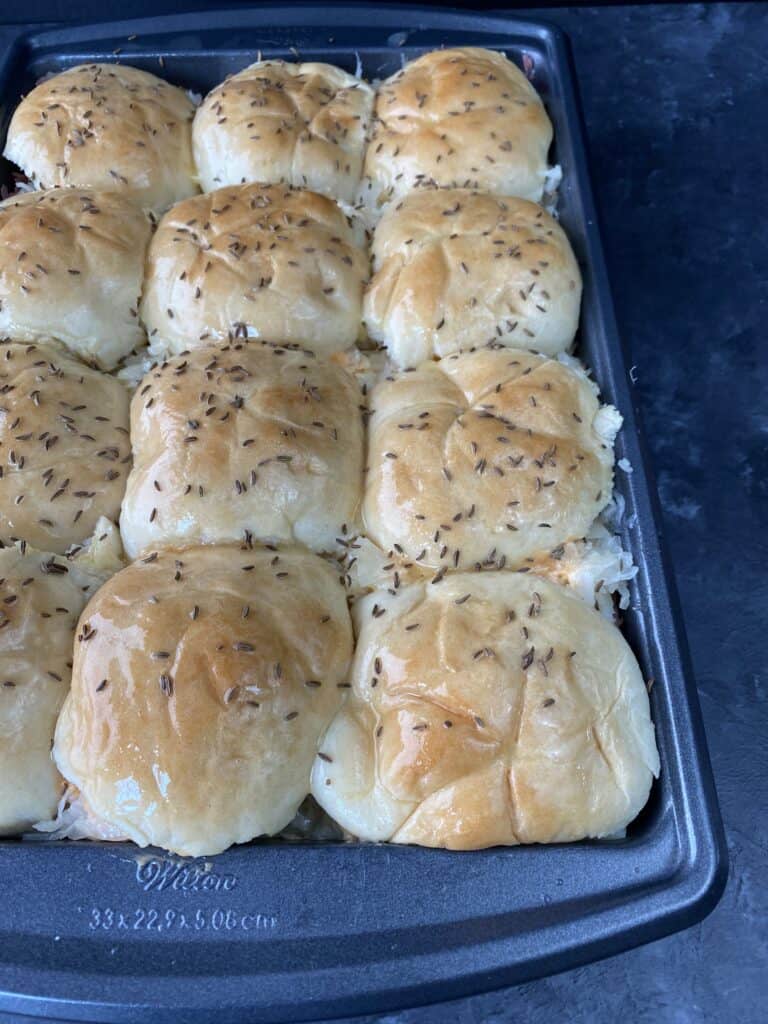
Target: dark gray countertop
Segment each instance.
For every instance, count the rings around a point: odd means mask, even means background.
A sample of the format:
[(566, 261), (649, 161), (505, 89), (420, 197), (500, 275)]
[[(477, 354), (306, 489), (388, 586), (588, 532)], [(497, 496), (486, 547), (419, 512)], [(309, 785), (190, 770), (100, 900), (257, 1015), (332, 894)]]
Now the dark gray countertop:
[(570, 1024), (755, 1024), (768, 1018), (768, 681), (763, 660), (764, 631), (768, 628), (768, 339), (768, 222), (764, 197), (767, 180), (768, 4), (718, 4), (548, 10), (537, 14), (566, 28), (573, 44), (591, 146), (595, 184), (619, 322), (635, 363), (645, 428), (652, 452), (728, 840), (731, 872), (726, 892), (712, 915), (692, 929), (606, 961), (531, 984), (449, 1004), (377, 1018), (383, 1024), (533, 1024), (566, 1021)]
[[(573, 43), (594, 163), (595, 183), (618, 317), (637, 370), (640, 403), (652, 452), (728, 838), (732, 874), (720, 905), (702, 924), (654, 944), (560, 976), (458, 1002), (364, 1020), (369, 1024), (531, 1024), (567, 1021), (571, 1024), (753, 1024), (768, 1018), (768, 681), (762, 661), (763, 630), (768, 628), (768, 331), (768, 221), (765, 202), (768, 167), (766, 99), (768, 92), (768, 3), (551, 9), (535, 12), (567, 29)], [(30, 2), (0, 15), (0, 22), (71, 16), (71, 5)], [(78, 3), (81, 18), (117, 16), (108, 5)], [(152, 12), (209, 6), (192, 0), (188, 3), (156, 3)], [(119, 12), (129, 17), (147, 5), (124, 0)]]

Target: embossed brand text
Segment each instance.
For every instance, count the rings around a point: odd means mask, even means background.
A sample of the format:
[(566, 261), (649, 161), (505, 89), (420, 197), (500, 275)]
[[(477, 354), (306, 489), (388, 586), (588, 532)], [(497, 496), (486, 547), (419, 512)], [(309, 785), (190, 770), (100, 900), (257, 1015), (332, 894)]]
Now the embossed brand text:
[(152, 857), (137, 864), (136, 879), (145, 892), (171, 890), (187, 892), (227, 892), (233, 890), (237, 883), (236, 875), (213, 872), (208, 865), (198, 865)]

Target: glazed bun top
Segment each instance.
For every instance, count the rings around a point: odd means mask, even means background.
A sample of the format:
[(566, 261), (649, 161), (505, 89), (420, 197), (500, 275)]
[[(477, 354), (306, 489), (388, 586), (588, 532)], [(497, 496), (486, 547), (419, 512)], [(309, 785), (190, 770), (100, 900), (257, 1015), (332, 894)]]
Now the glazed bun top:
[(18, 833), (53, 815), (64, 785), (50, 754), (56, 720), (70, 684), (74, 633), (79, 614), (88, 599), (103, 581), (104, 575), (82, 568), (71, 561), (21, 544), (0, 549), (0, 737), (0, 835)]
[(360, 182), (366, 137), (373, 106), (373, 89), (366, 83), (335, 66), (321, 63), (294, 63), (277, 60), (258, 61), (229, 78), (210, 92), (196, 112), (193, 128), (194, 153), (202, 187), (207, 192), (226, 185), (255, 182), (305, 187), (345, 202), (353, 203)]
[(517, 67), (501, 53), (474, 47), (430, 51), (384, 81), (377, 92), (371, 141), (367, 150), (361, 192), (363, 203), (376, 209), (421, 186), (466, 187), (501, 195), (541, 200), (547, 171), (547, 156), (552, 137), (552, 125), (537, 92)]
[(344, 369), (305, 350), (272, 345), (255, 340), (241, 340), (228, 345), (196, 349), (152, 369), (139, 386), (132, 402), (132, 439), (134, 463), (121, 515), (121, 530), (126, 550), (132, 558), (153, 547), (256, 540), (295, 541), (321, 552), (335, 551), (337, 538), (353, 530), (362, 497), (363, 441), (360, 386)]
[(503, 345), (555, 355), (570, 348), (578, 326), (582, 286), (579, 268), (567, 237), (558, 223), (537, 204), (513, 198), (493, 196), (463, 189), (429, 190), (413, 193), (391, 207), (376, 227), (373, 244), (374, 274), (365, 294), (364, 317), (370, 337), (384, 345), (395, 364), (410, 367), (425, 359), (489, 345)]
[(117, 522), (130, 468), (129, 396), (124, 386), (114, 377), (89, 368), (67, 356), (63, 351), (38, 345), (0, 342), (0, 543), (24, 540), (41, 549), (61, 553), (90, 537), (101, 515)]
[(364, 527), (371, 539), (394, 558), (438, 570), (520, 567), (535, 556), (584, 535), (611, 496), (613, 473), (613, 439), (622, 419), (612, 407), (600, 407), (594, 386), (575, 362), (573, 367), (527, 352), (498, 347), (427, 362), (412, 371), (389, 375), (371, 391), (368, 464), (363, 510)]
[(145, 256), (152, 228), (149, 219), (133, 201), (121, 194), (77, 189), (55, 189), (16, 195), (0, 203), (0, 335), (18, 341), (61, 341), (75, 356), (108, 371), (136, 348), (147, 342), (138, 317), (138, 305), (142, 287)]
[(62, 775), (79, 789), (92, 815), (140, 845), (155, 845), (189, 856), (214, 854), (235, 843), (278, 831), (289, 822), (309, 790), (309, 775), (317, 741), (340, 704), (352, 649), (352, 635), (344, 590), (331, 566), (307, 551), (209, 546), (153, 554), (114, 575), (86, 606), (78, 625), (71, 690), (57, 725), (54, 757)]
[(320, 354), (329, 354), (353, 345), (361, 330), (363, 287), (369, 272), (363, 227), (346, 216), (335, 202), (312, 191), (255, 184), (232, 186), (186, 200), (173, 208), (161, 221), (150, 247), (141, 313), (154, 352), (174, 355), (196, 346), (250, 336), (274, 342), (299, 344)]
[(645, 685), (637, 662), (620, 632), (587, 604), (558, 585), (528, 574), (498, 572), (447, 575), (439, 584), (418, 583), (395, 592), (371, 593), (359, 606), (358, 644), (352, 674), (352, 694), (321, 742), (313, 773), (313, 794), (326, 811), (346, 829), (362, 839), (461, 849), (513, 844), (558, 842), (611, 835), (628, 825), (644, 805), (659, 764)]
[(72, 186), (133, 193), (141, 205), (160, 213), (173, 203), (197, 191), (191, 146), (191, 124), (195, 106), (184, 91), (137, 67), (96, 63), (73, 67), (40, 83), (24, 98), (13, 114), (7, 136), (4, 156), (19, 166), (37, 187)]

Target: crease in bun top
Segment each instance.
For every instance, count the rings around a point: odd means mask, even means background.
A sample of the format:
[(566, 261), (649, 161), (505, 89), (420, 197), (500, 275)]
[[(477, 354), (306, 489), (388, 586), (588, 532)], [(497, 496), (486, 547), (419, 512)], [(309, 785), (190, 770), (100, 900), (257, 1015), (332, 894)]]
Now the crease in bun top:
[(622, 419), (613, 407), (600, 407), (595, 386), (581, 369), (533, 353), (497, 347), (423, 363), (414, 370), (388, 375), (373, 390), (370, 397), (368, 468), (363, 505), (364, 529), (371, 539), (396, 559), (441, 571), (517, 567), (573, 539), (584, 537), (596, 516), (611, 498), (614, 460), (613, 442)]
[(496, 845), (560, 842), (612, 835), (630, 824), (644, 805), (659, 764), (646, 689), (639, 667), (621, 632), (580, 599), (552, 582), (517, 573), (451, 574), (435, 585), (425, 581), (395, 592), (373, 593), (360, 602), (358, 637), (350, 697), (322, 739), (312, 774), (312, 792), (319, 803), (343, 828), (362, 839), (469, 850)]
[(42, 188), (57, 186), (91, 187), (104, 190), (134, 192), (139, 203), (159, 213), (173, 203), (197, 191), (191, 144), (191, 124), (195, 107), (185, 91), (145, 71), (124, 65), (95, 63), (73, 67), (38, 84), (15, 109), (8, 131), (4, 156), (21, 168), (33, 183)]
[(578, 325), (582, 286), (580, 270), (568, 239), (559, 224), (537, 204), (507, 196), (493, 196), (466, 189), (431, 189), (415, 192), (390, 207), (376, 227), (373, 240), (373, 275), (364, 297), (364, 319), (370, 337), (385, 346), (392, 360), (400, 366), (411, 366), (433, 355), (438, 357), (488, 344), (503, 344), (554, 355), (571, 347)]
[(109, 371), (146, 339), (137, 315), (142, 286), (145, 256), (152, 228), (148, 216), (126, 196), (115, 193), (76, 189), (53, 189), (16, 195), (0, 203), (0, 334), (21, 341), (59, 341), (82, 359)]
[(63, 784), (50, 755), (56, 719), (69, 687), (74, 633), (80, 611), (108, 574), (47, 552), (35, 550), (26, 543), (0, 549), (0, 746), (0, 835), (19, 833), (54, 812)]
[(131, 456), (129, 434), (129, 396), (123, 385), (114, 377), (86, 367), (58, 349), (31, 344), (0, 341), (0, 542), (8, 544), (23, 539), (41, 549), (60, 553), (90, 537), (100, 516), (117, 521), (125, 489)]
[(334, 66), (322, 63), (292, 63), (279, 60), (264, 60), (255, 63), (227, 79), (210, 92), (196, 112), (193, 127), (193, 150), (202, 188), (207, 191), (231, 184), (252, 182), (281, 183), (305, 187), (346, 202), (354, 203), (361, 176), (364, 150), (373, 104), (374, 90), (362, 80)]
[(423, 186), (464, 187), (540, 201), (548, 170), (547, 156), (552, 139), (552, 126), (539, 96), (524, 74), (501, 53), (474, 47), (430, 51), (409, 64), (381, 84), (377, 92), (371, 136), (366, 153), (360, 200), (373, 211), (410, 191)]
[(172, 208), (162, 219), (150, 245), (141, 311), (153, 352), (175, 354), (197, 346), (251, 336), (297, 344), (323, 355), (342, 350), (353, 344), (361, 331), (363, 289), (369, 270), (364, 229), (356, 218), (348, 218), (333, 200), (308, 190), (254, 184), (231, 186), (188, 199)]
[(363, 441), (360, 386), (347, 371), (307, 350), (242, 339), (226, 346), (201, 348), (173, 358), (148, 372), (132, 399), (131, 434), (134, 462), (121, 515), (121, 530), (126, 550), (132, 558), (153, 547), (257, 540), (296, 541), (318, 551), (332, 552), (356, 520), (362, 495)]
[(124, 835), (140, 845), (156, 845), (182, 855), (210, 855), (263, 834), (275, 834), (289, 822), (309, 790), (310, 771), (319, 738), (342, 702), (352, 650), (352, 632), (344, 589), (335, 570), (319, 557), (299, 549), (211, 546), (155, 553), (117, 573), (97, 593), (81, 615), (75, 645), (72, 686), (57, 725), (53, 756), (63, 776), (79, 790), (90, 817), (102, 823), (97, 834)]

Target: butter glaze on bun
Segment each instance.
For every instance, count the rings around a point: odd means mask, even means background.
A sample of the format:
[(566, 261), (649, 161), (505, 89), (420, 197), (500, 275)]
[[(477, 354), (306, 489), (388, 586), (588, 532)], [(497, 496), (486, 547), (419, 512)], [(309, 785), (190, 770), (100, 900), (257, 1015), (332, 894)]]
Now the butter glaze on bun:
[(130, 199), (118, 194), (76, 189), (57, 189), (16, 195), (0, 203), (0, 335), (19, 341), (59, 341), (76, 356), (105, 370), (111, 370), (135, 348), (146, 344), (145, 335), (138, 318), (138, 307), (151, 228), (150, 220)]
[(255, 184), (232, 186), (189, 199), (172, 208), (160, 222), (150, 247), (141, 313), (154, 352), (176, 354), (192, 347), (250, 336), (283, 343), (294, 343), (326, 355), (352, 346), (361, 331), (362, 295), (369, 268), (363, 227), (348, 218), (334, 201), (311, 191)]
[(567, 237), (556, 221), (535, 203), (508, 197), (496, 197), (468, 190), (420, 190), (391, 207), (375, 228), (373, 244), (374, 275), (364, 297), (364, 318), (370, 337), (386, 347), (391, 359), (400, 366), (412, 366), (433, 355), (439, 357), (488, 345), (505, 345), (554, 355), (571, 347), (578, 325), (582, 285), (579, 268)]
[(398, 558), (438, 570), (517, 567), (536, 555), (583, 536), (612, 495), (614, 434), (621, 421), (614, 409), (600, 406), (595, 389), (583, 372), (539, 355), (498, 347), (427, 362), (412, 371), (388, 376), (373, 389), (370, 398), (369, 444), (363, 514), (365, 531), (380, 548)]
[(100, 586), (104, 576), (77, 566), (71, 561), (21, 544), (0, 550), (0, 835), (15, 834), (29, 828), (40, 819), (52, 817), (64, 784), (50, 755), (56, 720), (70, 684), (73, 640), (78, 617), (89, 596)]
[(247, 340), (216, 348), (202, 348), (174, 358), (150, 371), (133, 396), (131, 437), (135, 459), (121, 514), (121, 531), (126, 551), (132, 558), (154, 547), (256, 540), (296, 541), (318, 551), (330, 552), (357, 518), (362, 495), (363, 441), (360, 387), (347, 371), (306, 351)]
[(608, 836), (627, 826), (643, 808), (659, 764), (646, 689), (636, 659), (619, 631), (584, 602), (557, 585), (524, 573), (497, 572), (448, 575), (439, 584), (418, 583), (395, 592), (372, 593), (359, 604), (358, 644), (352, 672), (352, 693), (322, 740), (313, 771), (312, 792), (319, 803), (344, 828), (361, 839), (467, 850), (497, 845), (559, 842)]
[(257, 62), (230, 77), (210, 92), (196, 112), (193, 127), (194, 154), (202, 187), (206, 192), (230, 184), (257, 182), (304, 187), (352, 204), (360, 182), (366, 137), (373, 106), (373, 89), (361, 80), (329, 64), (268, 60)]
[(367, 149), (361, 193), (362, 202), (375, 210), (417, 188), (426, 186), (463, 187), (540, 201), (547, 172), (547, 156), (552, 137), (552, 125), (537, 92), (517, 66), (500, 53), (475, 47), (429, 51), (386, 80), (377, 91), (371, 139)]
[(352, 634), (344, 591), (334, 570), (320, 558), (305, 551), (209, 546), (160, 553), (134, 563), (111, 578), (87, 605), (78, 624), (71, 689), (57, 726), (53, 756), (63, 776), (78, 788), (91, 814), (141, 846), (156, 845), (185, 856), (211, 855), (262, 834), (275, 834), (290, 821), (309, 790), (309, 774), (319, 739), (341, 702), (352, 649)]
[(129, 396), (117, 378), (83, 366), (60, 350), (37, 345), (0, 341), (0, 543), (24, 540), (41, 549), (61, 553), (90, 537), (100, 516), (117, 521), (130, 467)]
[(38, 84), (15, 109), (8, 131), (4, 156), (21, 168), (34, 184), (44, 189), (56, 186), (83, 187), (132, 193), (140, 204), (159, 213), (173, 203), (197, 191), (191, 146), (191, 123), (195, 108), (187, 93), (148, 72), (125, 65), (95, 63), (73, 67)]

